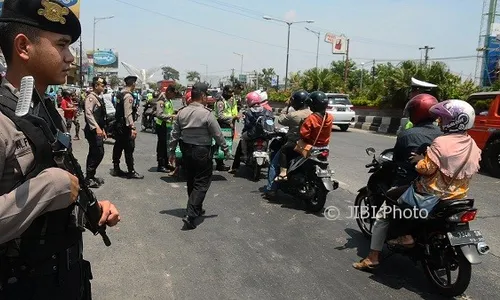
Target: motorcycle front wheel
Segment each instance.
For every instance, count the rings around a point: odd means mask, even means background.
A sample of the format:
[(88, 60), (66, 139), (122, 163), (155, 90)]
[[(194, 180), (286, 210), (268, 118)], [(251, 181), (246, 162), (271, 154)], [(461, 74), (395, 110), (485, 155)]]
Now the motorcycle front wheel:
[(370, 204), (368, 192), (366, 189), (363, 189), (357, 196), (354, 203), (354, 207), (356, 211), (356, 221), (361, 231), (366, 238), (371, 238), (372, 234), (372, 230), (375, 219), (375, 215), (372, 215), (373, 210)]
[(328, 192), (325, 187), (324, 187), (322, 182), (318, 183), (318, 184), (316, 188), (316, 192), (313, 197), (309, 200), (305, 202), (306, 207), (306, 211), (313, 213), (315, 213), (319, 212), (323, 209), (327, 199)]

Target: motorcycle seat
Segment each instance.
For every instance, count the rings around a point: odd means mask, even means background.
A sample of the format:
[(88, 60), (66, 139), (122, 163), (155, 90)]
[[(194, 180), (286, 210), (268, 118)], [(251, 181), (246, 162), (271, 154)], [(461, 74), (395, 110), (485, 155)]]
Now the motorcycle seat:
[(462, 207), (473, 207), (474, 205), (474, 199), (465, 199), (461, 200), (440, 200), (439, 202), (433, 210), (433, 214), (452, 209)]

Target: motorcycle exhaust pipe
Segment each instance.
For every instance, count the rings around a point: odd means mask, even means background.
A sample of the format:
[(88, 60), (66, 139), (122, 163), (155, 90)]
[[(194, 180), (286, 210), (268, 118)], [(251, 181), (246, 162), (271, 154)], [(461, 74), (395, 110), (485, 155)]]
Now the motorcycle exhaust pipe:
[(490, 251), (490, 247), (484, 242), (479, 242), (477, 245), (477, 249), (479, 253), (479, 254), (484, 255), (488, 254)]

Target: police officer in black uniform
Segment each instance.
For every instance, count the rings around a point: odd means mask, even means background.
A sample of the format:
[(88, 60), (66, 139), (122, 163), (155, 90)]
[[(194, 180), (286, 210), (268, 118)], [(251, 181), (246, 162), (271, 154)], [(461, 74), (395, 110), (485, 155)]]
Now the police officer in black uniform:
[[(78, 179), (68, 172), (55, 166), (49, 141), (40, 128), (25, 118), (16, 117), (15, 111), (19, 95), (20, 82), (23, 76), (30, 75), (34, 76), (36, 91), (42, 96), (48, 85), (64, 83), (74, 57), (68, 47), (79, 38), (81, 31), (79, 19), (57, 0), (5, 0), (0, 18), (0, 47), (6, 59), (8, 71), (0, 86), (0, 192), (0, 299), (22, 300), (27, 299), (91, 299), (90, 281), (92, 277), (89, 263), (82, 258), (82, 232), (78, 227), (74, 217), (76, 200), (80, 189)], [(58, 129), (65, 132), (65, 125), (50, 99), (39, 100), (35, 97), (30, 114), (36, 114), (48, 123), (49, 117), (53, 119)], [(108, 201), (99, 201), (103, 213), (99, 223), (114, 226), (119, 220), (119, 215), (115, 207)]]
[[(116, 134), (115, 143), (113, 149), (113, 163), (114, 167), (112, 175), (115, 176), (125, 176), (130, 179), (142, 179), (145, 177), (135, 171), (133, 154), (135, 147), (135, 139), (137, 135), (137, 131), (134, 123), (133, 112), (134, 98), (132, 92), (134, 91), (137, 78), (136, 76), (127, 76), (124, 80), (126, 85), (117, 96), (115, 118), (116, 116)], [(125, 153), (125, 159), (128, 169), (128, 173), (123, 172), (120, 168), (120, 160), (123, 150)]]
[(205, 212), (202, 206), (207, 192), (210, 186), (213, 169), (212, 154), (212, 137), (223, 150), (227, 158), (230, 155), (229, 150), (217, 121), (211, 110), (205, 107), (207, 99), (208, 87), (205, 83), (196, 83), (191, 92), (191, 98), (192, 102), (187, 106), (183, 107), (178, 113), (174, 121), (169, 146), (169, 161), (172, 166), (175, 162), (175, 150), (178, 143), (182, 152), (183, 162), (187, 175), (187, 189), (188, 193), (187, 216), (182, 219), (185, 224), (187, 229), (195, 229), (194, 220)]
[(89, 144), (89, 149), (86, 166), (86, 179), (89, 186), (95, 188), (101, 186), (105, 181), (101, 178), (96, 176), (96, 172), (104, 156), (104, 140), (108, 137), (105, 131), (106, 117), (106, 107), (101, 95), (107, 83), (103, 77), (94, 77), (92, 83), (93, 90), (86, 98), (84, 103), (85, 113), (85, 119), (86, 125), (84, 129), (85, 136)]

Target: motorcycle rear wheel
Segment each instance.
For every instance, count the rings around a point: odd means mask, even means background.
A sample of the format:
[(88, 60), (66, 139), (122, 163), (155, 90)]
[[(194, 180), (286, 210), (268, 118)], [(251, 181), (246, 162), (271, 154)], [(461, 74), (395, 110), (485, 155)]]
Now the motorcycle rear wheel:
[[(435, 268), (430, 260), (424, 258), (422, 261), (422, 265), (426, 276), (432, 285), (435, 290), (441, 295), (448, 297), (454, 297), (462, 295), (467, 289), (471, 279), (471, 264), (467, 259), (462, 252), (460, 248), (456, 248), (457, 255), (453, 257), (454, 261), (454, 265), (458, 271), (458, 275), (455, 283), (451, 284), (443, 284), (439, 278), (437, 272), (443, 268)], [(448, 264), (446, 269), (448, 277), (448, 281), (452, 280), (451, 279), (451, 270), (448, 269), (452, 267)], [(448, 262), (451, 258), (447, 257)]]
[(253, 172), (252, 179), (256, 182), (258, 182), (260, 180), (261, 174), (261, 167), (255, 162), (254, 161)]
[(306, 211), (308, 212), (315, 213), (319, 212), (324, 208), (326, 201), (328, 193), (328, 192), (321, 182), (321, 185), (318, 184), (317, 188), (316, 186), (316, 193), (315, 193), (313, 198), (309, 200), (305, 201)]

